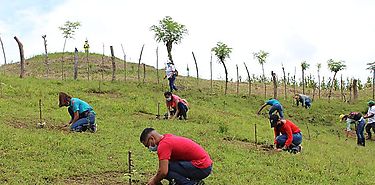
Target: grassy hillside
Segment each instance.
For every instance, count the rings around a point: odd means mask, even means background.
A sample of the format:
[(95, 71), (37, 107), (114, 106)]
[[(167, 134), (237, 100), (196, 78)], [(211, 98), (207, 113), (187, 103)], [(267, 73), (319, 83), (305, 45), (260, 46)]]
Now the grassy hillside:
[[(165, 79), (162, 84), (156, 84), (155, 69), (148, 67), (145, 82), (137, 82), (136, 65), (129, 65), (128, 81), (124, 82), (121, 78), (122, 71), (118, 71), (118, 81), (109, 82), (110, 68), (106, 70), (105, 81), (99, 86), (100, 73), (96, 71), (93, 80), (87, 81), (83, 72), (78, 81), (71, 80), (72, 73), (67, 73), (67, 80), (60, 80), (59, 71), (60, 63), (51, 63), (52, 72), (49, 80), (39, 73), (43, 70), (42, 57), (38, 56), (28, 61), (28, 78), (19, 79), (16, 72), (18, 69), (16, 65), (8, 65), (1, 68), (6, 75), (0, 75), (0, 131), (0, 183), (21, 184), (124, 184), (128, 183), (127, 167), (127, 154), (130, 149), (133, 153), (134, 169), (133, 179), (135, 184), (143, 184), (153, 175), (157, 168), (157, 156), (146, 149), (139, 141), (139, 133), (146, 127), (153, 127), (162, 133), (171, 133), (191, 138), (202, 145), (211, 156), (214, 162), (213, 174), (206, 180), (207, 184), (317, 184), (373, 184), (375, 179), (372, 170), (375, 163), (372, 158), (375, 151), (373, 141), (369, 141), (365, 148), (357, 146), (353, 135), (346, 136), (344, 132), (345, 123), (338, 123), (338, 115), (352, 110), (359, 111), (366, 109), (365, 96), (356, 104), (347, 104), (335, 99), (329, 103), (325, 100), (316, 100), (309, 111), (292, 105), (292, 100), (281, 100), (285, 109), (286, 117), (296, 123), (302, 130), (304, 137), (303, 144), (304, 150), (301, 154), (275, 153), (269, 147), (273, 142), (273, 131), (269, 125), (265, 111), (260, 117), (255, 113), (264, 100), (261, 85), (257, 86), (252, 95), (247, 97), (247, 85), (242, 83), (240, 95), (235, 95), (234, 83), (230, 85), (230, 94), (224, 97), (221, 82), (215, 80), (213, 92), (208, 81), (200, 81), (198, 87), (195, 79), (180, 77), (177, 82), (181, 90), (176, 93), (190, 102), (189, 120), (185, 121), (156, 120), (157, 104), (161, 102), (161, 112), (165, 112), (163, 94), (167, 87)], [(97, 113), (98, 132), (94, 134), (90, 133), (71, 133), (62, 126), (69, 121), (66, 108), (58, 108), (57, 94), (60, 90), (87, 101), (92, 105)], [(37, 129), (36, 124), (39, 120), (38, 102), (42, 98), (43, 108), (43, 118), (47, 124), (46, 128)], [(257, 125), (258, 144), (254, 143), (254, 124)], [(58, 61), (59, 55), (50, 55), (51, 60)], [(93, 59), (100, 61), (102, 56), (96, 55)], [(66, 71), (73, 69), (70, 62)], [(98, 66), (94, 62), (93, 69)]]

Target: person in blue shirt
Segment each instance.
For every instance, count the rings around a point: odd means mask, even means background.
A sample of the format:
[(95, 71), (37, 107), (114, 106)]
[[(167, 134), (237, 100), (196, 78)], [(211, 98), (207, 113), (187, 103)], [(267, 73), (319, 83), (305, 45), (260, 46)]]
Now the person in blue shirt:
[(59, 107), (66, 106), (68, 107), (68, 111), (71, 117), (71, 119), (68, 124), (67, 126), (71, 125), (70, 126), (71, 131), (82, 132), (82, 131), (86, 131), (88, 129), (92, 132), (96, 132), (97, 130), (97, 125), (95, 124), (95, 120), (96, 114), (91, 106), (87, 103), (77, 98), (73, 98), (69, 95), (63, 92), (59, 92)]
[(272, 114), (276, 111), (278, 112), (280, 119), (284, 119), (283, 108), (281, 104), (278, 100), (271, 98), (263, 104), (257, 113), (259, 115), (262, 110), (268, 105), (272, 106), (271, 107), (271, 109), (269, 111), (269, 116), (271, 117)]

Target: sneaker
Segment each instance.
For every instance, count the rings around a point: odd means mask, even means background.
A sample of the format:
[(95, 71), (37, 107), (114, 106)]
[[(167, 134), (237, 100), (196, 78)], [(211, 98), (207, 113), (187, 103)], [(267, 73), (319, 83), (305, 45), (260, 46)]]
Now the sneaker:
[(90, 132), (94, 133), (97, 132), (97, 125), (91, 125), (90, 128)]
[(205, 182), (202, 180), (201, 180), (196, 183), (194, 184), (197, 185), (205, 185)]

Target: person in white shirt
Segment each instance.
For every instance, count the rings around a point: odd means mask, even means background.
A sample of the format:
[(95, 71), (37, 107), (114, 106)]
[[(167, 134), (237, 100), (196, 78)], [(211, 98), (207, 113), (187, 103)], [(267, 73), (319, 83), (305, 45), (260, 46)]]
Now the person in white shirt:
[(170, 92), (173, 92), (173, 90), (178, 90), (175, 85), (174, 83), (177, 75), (178, 73), (173, 63), (169, 62), (168, 62), (165, 71), (166, 69), (166, 74), (164, 78), (165, 79), (166, 77), (169, 81)]
[(368, 135), (369, 136), (365, 139), (371, 139), (372, 134), (371, 132), (371, 128), (374, 133), (375, 133), (375, 102), (371, 100), (367, 103), (369, 107), (368, 110), (367, 114), (363, 117), (367, 119), (368, 119), (367, 125), (366, 125), (365, 129)]

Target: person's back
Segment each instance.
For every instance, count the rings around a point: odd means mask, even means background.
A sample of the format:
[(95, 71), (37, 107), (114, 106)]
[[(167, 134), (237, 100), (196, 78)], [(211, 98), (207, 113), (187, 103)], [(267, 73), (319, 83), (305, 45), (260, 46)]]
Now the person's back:
[(79, 111), (79, 114), (81, 114), (86, 111), (90, 111), (94, 113), (95, 115), (95, 112), (94, 112), (92, 107), (86, 102), (78, 98), (71, 98), (71, 102), (70, 107), (72, 108), (73, 112)]
[(275, 131), (275, 133), (279, 132), (277, 133), (287, 134), (288, 130), (290, 129), (292, 133), (292, 134), (300, 132), (300, 131), (299, 127), (289, 120), (284, 120), (286, 121), (285, 123), (278, 127), (274, 127)]
[(266, 104), (272, 106), (276, 104), (280, 104), (280, 102), (278, 100), (274, 99), (268, 99), (270, 100), (266, 101)]
[(157, 152), (160, 160), (181, 161), (191, 161), (194, 166), (198, 168), (205, 168), (209, 167), (212, 163), (212, 161), (208, 153), (199, 145), (190, 139), (170, 134), (164, 134), (162, 138), (159, 143)]

